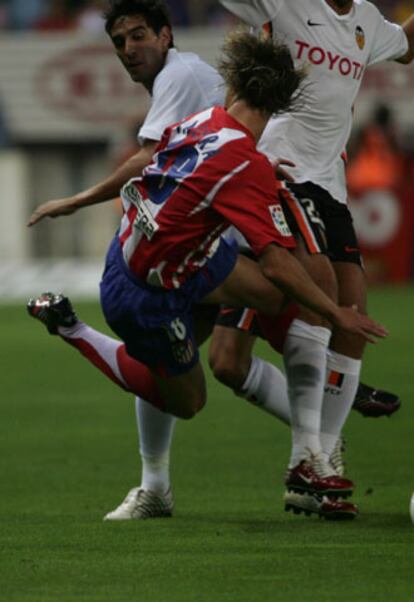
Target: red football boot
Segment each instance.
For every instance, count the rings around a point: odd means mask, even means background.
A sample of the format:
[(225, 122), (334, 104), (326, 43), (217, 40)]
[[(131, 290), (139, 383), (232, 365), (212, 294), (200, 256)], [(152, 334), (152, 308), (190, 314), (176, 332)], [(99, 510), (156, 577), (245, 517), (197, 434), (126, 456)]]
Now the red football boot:
[(298, 493), (291, 491), (286, 491), (284, 495), (285, 511), (292, 511), (296, 514), (304, 513), (307, 516), (314, 514), (327, 520), (353, 520), (359, 513), (357, 506), (351, 503), (342, 501), (325, 496), (312, 495), (307, 493)]
[(323, 496), (328, 496), (336, 498), (340, 497), (345, 498), (352, 495), (354, 487), (352, 481), (341, 477), (333, 473), (333, 470), (317, 456), (313, 456), (310, 460), (303, 460), (297, 465), (288, 471), (285, 481), (288, 490), (299, 493), (317, 494)]

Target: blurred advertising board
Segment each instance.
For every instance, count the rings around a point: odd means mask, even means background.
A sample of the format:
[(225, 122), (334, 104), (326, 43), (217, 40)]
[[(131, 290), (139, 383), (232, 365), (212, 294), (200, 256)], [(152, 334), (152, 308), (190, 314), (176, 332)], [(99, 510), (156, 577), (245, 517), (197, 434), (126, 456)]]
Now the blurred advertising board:
[(407, 282), (413, 277), (413, 241), (412, 234), (414, 230), (414, 198), (412, 187), (407, 184), (398, 191), (386, 190), (371, 190), (351, 199), (350, 205), (367, 274), (368, 280), (371, 284), (394, 283), (399, 284)]
[[(70, 140), (106, 140), (128, 116), (137, 112), (144, 113), (148, 105), (148, 95), (142, 86), (132, 83), (116, 57), (109, 39), (105, 36), (93, 37), (89, 34), (72, 32), (55, 34), (51, 33), (43, 34), (35, 33), (1, 34), (0, 39), (0, 95), (14, 140), (28, 142)], [(414, 69), (395, 68), (391, 64), (376, 67), (367, 71), (355, 114), (355, 120), (363, 120), (380, 96), (382, 102), (390, 102), (396, 110), (399, 120), (404, 123), (413, 122), (412, 101), (414, 89)], [(175, 36), (179, 50), (196, 52), (213, 65), (219, 53), (224, 34), (223, 29), (201, 29), (177, 30)]]
[[(116, 129), (136, 114), (145, 115), (149, 101), (148, 94), (142, 85), (133, 83), (115, 55), (111, 42), (106, 36), (93, 37), (83, 34), (71, 32), (70, 34), (37, 34), (33, 33), (5, 34), (0, 35), (0, 95), (11, 135), (16, 142), (104, 141), (116, 133)], [(196, 51), (210, 62), (214, 62), (223, 38), (221, 31), (203, 32), (185, 31), (176, 35), (179, 49), (185, 51)]]

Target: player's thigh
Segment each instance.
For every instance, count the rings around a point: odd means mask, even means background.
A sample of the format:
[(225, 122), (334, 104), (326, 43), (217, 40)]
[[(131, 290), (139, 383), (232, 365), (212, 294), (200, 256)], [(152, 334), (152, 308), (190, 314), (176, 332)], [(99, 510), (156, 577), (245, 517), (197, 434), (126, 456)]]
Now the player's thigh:
[(193, 326), (195, 338), (198, 346), (200, 346), (211, 336), (220, 309), (218, 305), (206, 305), (197, 303), (193, 307)]
[(209, 348), (209, 365), (215, 377), (228, 386), (234, 389), (240, 389), (247, 377), (250, 367), (253, 347), (255, 343), (256, 338), (252, 333), (247, 330), (241, 330), (235, 327), (231, 327), (215, 325)]
[(275, 315), (279, 312), (284, 300), (284, 294), (269, 281), (262, 273), (258, 263), (244, 256), (239, 255), (234, 268), (227, 278), (213, 291), (202, 300), (203, 303), (224, 304), (239, 307), (247, 307), (256, 309), (266, 314)]
[[(315, 283), (333, 300), (337, 301), (337, 282), (334, 270), (330, 261), (326, 254), (320, 252), (310, 253), (301, 236), (297, 234), (297, 246), (294, 252), (295, 256), (305, 269)], [(329, 323), (313, 311), (300, 304), (298, 318), (310, 324), (319, 326), (330, 327)]]
[(336, 301), (338, 293), (337, 284), (337, 280), (335, 272), (331, 262), (326, 253), (320, 252), (314, 253), (310, 253), (300, 235), (296, 236), (297, 247), (293, 251), (295, 256), (302, 265), (313, 280), (330, 298)]
[(332, 200), (324, 205), (324, 219), (326, 226), (328, 249), (338, 284), (338, 300), (341, 305), (357, 305), (360, 311), (364, 312), (366, 308), (366, 282), (360, 252), (351, 214), (347, 206), (341, 203)]
[(204, 372), (200, 362), (198, 362), (186, 373), (177, 375), (177, 376), (164, 377), (157, 373), (153, 373), (161, 394), (166, 403), (165, 411), (185, 419), (192, 418), (206, 404), (206, 386)]

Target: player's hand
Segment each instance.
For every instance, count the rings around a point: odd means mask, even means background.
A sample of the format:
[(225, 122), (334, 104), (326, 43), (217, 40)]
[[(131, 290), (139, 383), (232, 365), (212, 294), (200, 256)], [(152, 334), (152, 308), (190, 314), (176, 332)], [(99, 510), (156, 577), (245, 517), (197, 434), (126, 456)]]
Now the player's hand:
[(296, 164), (289, 160), (285, 159), (278, 159), (271, 162), (277, 179), (283, 181), (294, 182), (294, 179), (289, 172), (280, 166), (284, 165), (292, 167), (296, 167)]
[(377, 339), (381, 339), (387, 337), (389, 333), (384, 327), (367, 316), (359, 312), (356, 306), (350, 307), (340, 307), (334, 320), (334, 325), (339, 328), (359, 335), (369, 342), (372, 343), (376, 343)]
[(76, 211), (76, 207), (73, 202), (73, 198), (66, 198), (64, 199), (56, 200), (52, 200), (38, 206), (32, 214), (27, 224), (29, 227), (35, 224), (40, 221), (46, 217), (55, 218), (64, 215), (70, 215)]

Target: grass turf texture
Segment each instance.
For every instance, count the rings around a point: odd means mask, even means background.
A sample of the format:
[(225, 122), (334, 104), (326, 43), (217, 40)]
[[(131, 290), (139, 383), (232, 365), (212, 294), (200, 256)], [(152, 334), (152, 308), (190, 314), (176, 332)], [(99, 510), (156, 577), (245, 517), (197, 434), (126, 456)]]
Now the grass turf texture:
[[(289, 429), (234, 396), (209, 376), (209, 403), (195, 420), (178, 424), (172, 459), (176, 511), (174, 518), (139, 522), (103, 523), (102, 516), (117, 505), (130, 487), (140, 482), (132, 397), (117, 389), (73, 350), (26, 316), (24, 307), (0, 306), (1, 358), (1, 394), (0, 597), (6, 601), (44, 602), (157, 600), (180, 601), (344, 601), (390, 600), (404, 602), (413, 599), (414, 528), (407, 513), (413, 483), (412, 446), (414, 427), (414, 381), (412, 359), (414, 289), (371, 291), (370, 312), (392, 330), (389, 340), (368, 351), (364, 368), (364, 381), (398, 392), (404, 398), (401, 411), (390, 419), (365, 419), (353, 412), (347, 427), (349, 472), (357, 485), (355, 497), (362, 515), (353, 522), (335, 523), (285, 513), (282, 506), (283, 476), (289, 452)], [(98, 328), (104, 327), (97, 304), (77, 304), (78, 314)], [(260, 345), (261, 356), (273, 357), (264, 344)]]

